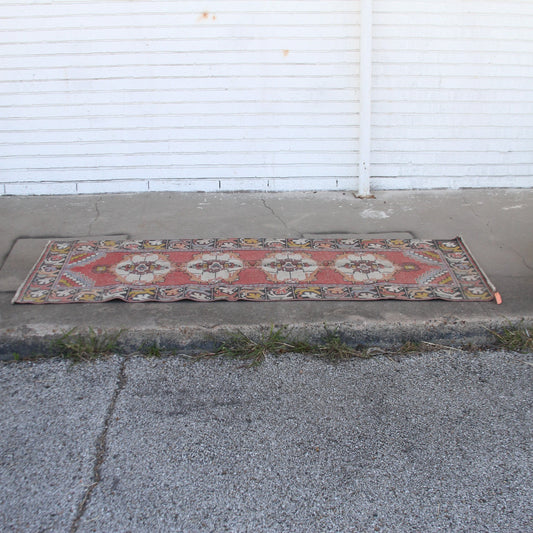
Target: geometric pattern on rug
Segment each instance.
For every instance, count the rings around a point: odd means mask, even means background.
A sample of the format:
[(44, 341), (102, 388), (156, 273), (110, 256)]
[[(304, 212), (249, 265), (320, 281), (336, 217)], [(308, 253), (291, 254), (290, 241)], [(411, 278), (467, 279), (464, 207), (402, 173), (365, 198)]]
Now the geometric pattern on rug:
[(50, 241), (36, 264), (14, 297), (13, 303), (43, 304), (48, 303), (102, 302), (117, 299), (129, 302), (172, 302), (185, 299), (204, 302), (221, 300), (270, 301), (319, 300), (343, 300), (368, 301), (384, 299), (419, 301), (436, 299), (474, 302), (491, 301), (494, 297), (494, 288), (475, 262), (461, 238), (443, 240), (399, 239), (350, 239), (258, 238), (145, 240)]

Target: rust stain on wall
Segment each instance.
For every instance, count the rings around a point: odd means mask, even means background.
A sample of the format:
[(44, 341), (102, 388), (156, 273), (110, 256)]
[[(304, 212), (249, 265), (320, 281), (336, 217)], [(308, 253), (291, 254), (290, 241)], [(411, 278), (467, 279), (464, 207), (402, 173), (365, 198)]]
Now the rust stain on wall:
[(197, 20), (199, 22), (208, 20), (210, 17), (213, 21), (216, 20), (216, 16), (214, 15), (212, 15), (208, 12), (204, 12), (200, 14)]
[(285, 49), (281, 52), (283, 52), (283, 56), (286, 57), (289, 55), (290, 51)]

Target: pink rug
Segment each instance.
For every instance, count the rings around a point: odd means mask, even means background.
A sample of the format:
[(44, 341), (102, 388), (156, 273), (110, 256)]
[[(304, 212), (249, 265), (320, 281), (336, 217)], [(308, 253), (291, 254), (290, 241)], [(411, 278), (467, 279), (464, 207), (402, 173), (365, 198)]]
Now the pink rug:
[(51, 303), (104, 302), (115, 299), (131, 302), (170, 302), (186, 299), (205, 302), (218, 300), (275, 301), (306, 300), (347, 300), (368, 301), (386, 299), (418, 301), (438, 299), (460, 302), (485, 302), (499, 297), (460, 238), (444, 240), (364, 239), (269, 239), (236, 238), (232, 239), (195, 239), (104, 241), (50, 241), (37, 263), (15, 295), (13, 302), (38, 304)]

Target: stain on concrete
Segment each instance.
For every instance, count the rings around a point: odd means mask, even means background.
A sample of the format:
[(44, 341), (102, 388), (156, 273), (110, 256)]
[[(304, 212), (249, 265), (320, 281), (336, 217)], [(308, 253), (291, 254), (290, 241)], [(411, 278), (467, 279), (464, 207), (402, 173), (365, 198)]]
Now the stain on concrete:
[(361, 212), (361, 217), (364, 218), (377, 219), (381, 219), (390, 218), (390, 215), (389, 215), (384, 211), (369, 209), (365, 210)]

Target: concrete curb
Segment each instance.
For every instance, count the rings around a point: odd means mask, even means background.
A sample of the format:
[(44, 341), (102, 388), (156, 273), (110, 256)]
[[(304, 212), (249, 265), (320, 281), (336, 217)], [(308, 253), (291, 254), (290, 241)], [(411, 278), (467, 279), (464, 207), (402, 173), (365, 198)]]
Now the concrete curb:
[[(501, 332), (505, 327), (515, 327), (522, 323), (533, 324), (533, 317), (525, 317), (520, 320), (495, 319), (457, 320), (446, 319), (421, 322), (402, 321), (397, 323), (381, 324), (334, 322), (328, 322), (297, 324), (282, 324), (205, 327), (150, 328), (142, 329), (93, 328), (100, 336), (112, 336), (120, 333), (118, 340), (119, 353), (126, 354), (137, 352), (144, 346), (156, 345), (160, 350), (192, 355), (214, 350), (240, 332), (253, 339), (259, 339), (271, 326), (280, 327), (287, 327), (287, 334), (293, 338), (301, 338), (313, 343), (320, 343), (328, 330), (336, 332), (342, 340), (351, 346), (374, 347), (397, 347), (407, 342), (426, 342), (438, 344), (448, 347), (463, 347), (467, 346), (488, 347), (494, 346), (495, 339), (491, 331)], [(6, 361), (22, 357), (49, 357), (55, 355), (54, 343), (70, 330), (46, 325), (30, 328), (26, 326), (19, 328), (0, 331), (0, 360)], [(76, 329), (76, 333), (82, 333), (83, 329)]]

